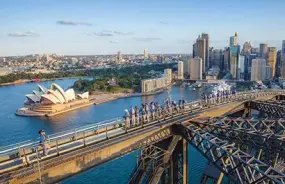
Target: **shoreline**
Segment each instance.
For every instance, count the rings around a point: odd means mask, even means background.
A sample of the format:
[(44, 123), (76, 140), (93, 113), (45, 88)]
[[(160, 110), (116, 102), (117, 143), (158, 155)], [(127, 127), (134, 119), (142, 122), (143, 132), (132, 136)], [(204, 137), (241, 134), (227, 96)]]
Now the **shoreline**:
[(5, 83), (0, 84), (0, 87), (3, 86), (17, 85), (29, 83), (33, 83), (42, 82), (56, 80), (72, 79), (75, 79), (83, 77), (89, 77), (87, 76), (75, 76), (73, 77), (62, 77), (58, 78), (44, 79), (39, 79), (39, 81), (35, 81), (32, 79), (23, 79), (17, 80), (13, 82)]

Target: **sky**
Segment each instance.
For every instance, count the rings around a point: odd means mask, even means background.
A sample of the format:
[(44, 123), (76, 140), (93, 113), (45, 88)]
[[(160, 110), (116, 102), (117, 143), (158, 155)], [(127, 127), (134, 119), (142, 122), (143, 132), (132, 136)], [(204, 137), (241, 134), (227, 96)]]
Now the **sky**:
[(285, 0), (169, 0), (0, 0), (0, 56), (14, 56), (30, 54), (49, 54), (54, 53), (68, 55), (82, 55), (115, 54), (118, 50), (123, 54), (142, 54), (144, 49), (148, 49), (150, 54), (183, 53), (192, 53), (192, 46), (196, 38), (204, 31), (210, 35), (210, 46), (216, 48), (223, 48), (229, 44), (229, 37), (238, 32), (238, 42), (241, 46), (246, 41), (250, 41), (254, 47), (258, 47), (259, 43), (265, 43), (280, 48), (285, 36)]

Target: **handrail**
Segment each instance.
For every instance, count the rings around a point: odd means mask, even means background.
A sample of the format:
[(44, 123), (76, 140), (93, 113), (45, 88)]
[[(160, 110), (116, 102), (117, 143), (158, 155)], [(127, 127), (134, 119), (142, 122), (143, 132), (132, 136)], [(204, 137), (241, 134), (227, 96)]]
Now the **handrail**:
[[(106, 132), (106, 139), (107, 137), (107, 132), (112, 129), (113, 130), (116, 128), (124, 126), (125, 122), (123, 118), (114, 118), (109, 120), (106, 120), (77, 128), (65, 131), (52, 134), (48, 136), (50, 143), (53, 143), (53, 146), (57, 146), (61, 145), (57, 142), (71, 143), (75, 140), (76, 142), (78, 135), (80, 139), (84, 139), (84, 145), (85, 143), (85, 137), (89, 135), (96, 135), (93, 133), (102, 130)], [(4, 156), (17, 155), (21, 158), (21, 150), (25, 150), (29, 149), (34, 151), (38, 147), (39, 143), (38, 139), (34, 140), (29, 140), (22, 142), (0, 147), (0, 157)], [(227, 99), (226, 103), (234, 102), (235, 101), (248, 99), (249, 100), (255, 98), (259, 96), (274, 94), (276, 95), (284, 93), (283, 90), (261, 90), (263, 91), (253, 92), (252, 91), (246, 92), (242, 92), (238, 93), (232, 98)], [(206, 106), (211, 105), (219, 105), (207, 100), (197, 100), (185, 104), (185, 109), (190, 109), (198, 107), (202, 109), (206, 104)]]

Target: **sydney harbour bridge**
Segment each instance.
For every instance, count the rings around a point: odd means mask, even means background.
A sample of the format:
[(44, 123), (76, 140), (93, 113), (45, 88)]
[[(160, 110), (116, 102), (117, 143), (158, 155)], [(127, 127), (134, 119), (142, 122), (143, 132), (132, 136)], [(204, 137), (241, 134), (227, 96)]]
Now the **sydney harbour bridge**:
[(143, 183), (161, 184), (191, 183), (188, 174), (189, 143), (208, 160), (208, 164), (199, 183), (249, 183), (285, 183), (285, 131), (285, 92), (281, 90), (267, 90), (263, 91), (238, 93), (230, 98), (215, 101), (207, 101), (203, 100), (187, 103), (184, 108), (178, 112), (153, 118), (150, 122), (140, 123), (129, 128), (121, 117), (89, 125), (72, 130), (49, 135), (50, 152), (47, 156), (43, 156), (38, 141), (27, 141), (0, 148), (0, 183), (55, 183), (91, 168), (96, 167), (114, 159), (122, 157), (137, 150), (141, 152), (135, 167), (130, 175), (128, 183), (132, 184)]

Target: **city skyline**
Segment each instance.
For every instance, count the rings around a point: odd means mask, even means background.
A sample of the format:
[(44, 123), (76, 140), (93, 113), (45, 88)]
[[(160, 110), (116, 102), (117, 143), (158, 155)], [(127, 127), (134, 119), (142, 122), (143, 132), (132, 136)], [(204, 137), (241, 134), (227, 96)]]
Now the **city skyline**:
[[(238, 43), (242, 46), (245, 41), (250, 41), (253, 47), (259, 47), (259, 43), (266, 43), (270, 47), (281, 48), (284, 38), (282, 34), (285, 25), (281, 24), (285, 1), (277, 0), (273, 2), (253, 0), (249, 2), (243, 0), (237, 5), (233, 2), (228, 2), (223, 0), (218, 2), (202, 1), (195, 0), (191, 2), (184, 0), (178, 2), (172, 1), (151, 0), (133, 2), (129, 0), (119, 1), (110, 0), (106, 1), (68, 1), (64, 0), (51, 2), (30, 0), (23, 2), (19, 0), (1, 2), (0, 13), (0, 22), (2, 26), (0, 34), (0, 42), (2, 46), (0, 50), (0, 56), (12, 56), (32, 54), (55, 53), (67, 55), (88, 55), (115, 54), (118, 50), (123, 54), (141, 54), (146, 47), (150, 53), (158, 54), (177, 53), (186, 54), (192, 52), (192, 46), (198, 35), (204, 32), (209, 34), (211, 47), (222, 49), (229, 45), (230, 36), (237, 32), (239, 37)], [(242, 6), (243, 2), (247, 6)]]

